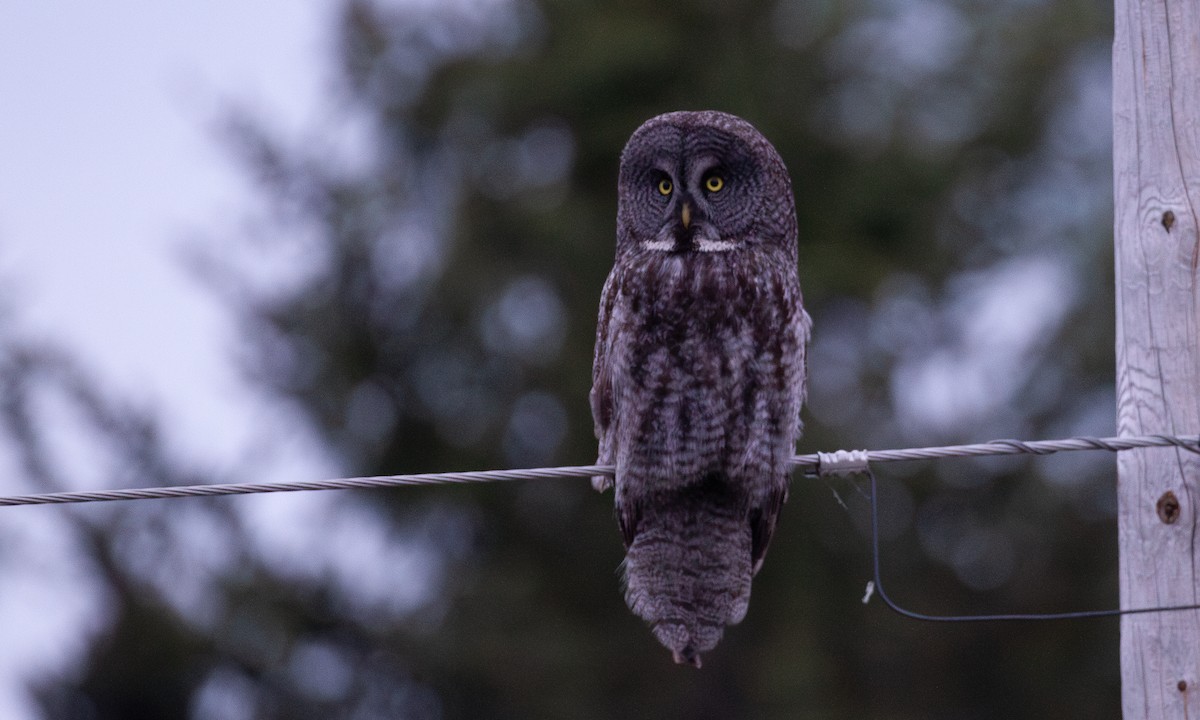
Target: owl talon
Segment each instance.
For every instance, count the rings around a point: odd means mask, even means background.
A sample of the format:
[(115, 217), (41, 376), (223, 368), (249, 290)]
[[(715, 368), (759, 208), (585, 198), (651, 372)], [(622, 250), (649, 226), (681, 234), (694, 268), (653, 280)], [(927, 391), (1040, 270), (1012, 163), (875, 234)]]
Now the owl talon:
[(594, 476), (591, 480), (591, 484), (596, 491), (601, 493), (609, 489), (613, 486), (613, 478), (609, 476), (606, 475), (602, 476)]

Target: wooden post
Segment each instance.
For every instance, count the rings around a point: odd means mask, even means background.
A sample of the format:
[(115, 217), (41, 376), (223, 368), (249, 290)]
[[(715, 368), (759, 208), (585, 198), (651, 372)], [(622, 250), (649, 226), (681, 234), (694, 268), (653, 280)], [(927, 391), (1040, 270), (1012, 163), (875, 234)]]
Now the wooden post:
[[(1116, 283), (1117, 418), (1119, 435), (1200, 433), (1200, 272), (1200, 247), (1196, 214), (1200, 198), (1200, 0), (1115, 0), (1115, 32), (1113, 58), (1114, 184)], [(1120, 574), (1120, 600), (1123, 608), (1200, 603), (1200, 568), (1197, 505), (1200, 501), (1200, 456), (1179, 449), (1145, 449), (1120, 452), (1118, 463)], [(1200, 611), (1124, 616), (1121, 623), (1122, 706), (1124, 719), (1200, 718)]]

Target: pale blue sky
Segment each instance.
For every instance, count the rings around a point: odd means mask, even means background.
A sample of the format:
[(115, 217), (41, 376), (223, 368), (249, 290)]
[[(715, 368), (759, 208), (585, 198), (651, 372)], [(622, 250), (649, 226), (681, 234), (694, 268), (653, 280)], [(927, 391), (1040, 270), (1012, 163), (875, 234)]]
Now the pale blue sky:
[(0, 275), (27, 326), (65, 340), (112, 384), (137, 398), (166, 403), (172, 426), (185, 437), (205, 432), (204, 448), (234, 449), (241, 426), (226, 421), (227, 406), (239, 389), (226, 364), (231, 340), (224, 315), (201, 285), (188, 277), (178, 257), (187, 237), (231, 235), (250, 204), (242, 174), (220, 140), (215, 127), (227, 102), (247, 106), (287, 130), (309, 125), (329, 62), (327, 26), (332, 2), (159, 2), (140, 0), (118, 3), (15, 1), (0, 7)]
[[(83, 359), (109, 388), (162, 409), (173, 445), (217, 465), (236, 462), (265, 410), (255, 407), (231, 366), (232, 331), (225, 313), (181, 265), (178, 248), (189, 238), (231, 236), (253, 205), (244, 178), (214, 129), (222, 108), (229, 101), (250, 108), (287, 134), (311, 126), (329, 65), (331, 0), (308, 2), (215, 0), (95, 2), (14, 0), (0, 4), (0, 283), (23, 328), (58, 340)], [(105, 602), (74, 561), (60, 515), (36, 510), (8, 516), (6, 546), (25, 563), (6, 561), (4, 589), (0, 594), (0, 717), (16, 720), (36, 717), (21, 690), (21, 677), (70, 668), (78, 659), (86, 637), (103, 624)], [(299, 453), (281, 466), (326, 470)], [(23, 491), (10, 472), (0, 479), (0, 494)]]

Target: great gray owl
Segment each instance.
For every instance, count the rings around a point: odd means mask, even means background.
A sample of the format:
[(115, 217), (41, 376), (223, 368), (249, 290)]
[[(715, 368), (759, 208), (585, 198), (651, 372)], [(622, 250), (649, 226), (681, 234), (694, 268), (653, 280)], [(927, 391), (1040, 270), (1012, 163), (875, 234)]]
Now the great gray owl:
[[(797, 229), (791, 184), (782, 160), (771, 144), (748, 122), (723, 112), (673, 112), (653, 118), (636, 130), (621, 154), (615, 264), (602, 290), (590, 400), (599, 444), (599, 464), (615, 464), (615, 512), (627, 550), (624, 566), (625, 599), (679, 662), (700, 666), (700, 654), (715, 647), (726, 626), (741, 621), (747, 612), (752, 576), (761, 565), (787, 492), (790, 459), (800, 430), (799, 414), (806, 387), (805, 350), (811, 322), (803, 308), (797, 273)], [(609, 477), (596, 477), (592, 483), (602, 492), (614, 483)]]

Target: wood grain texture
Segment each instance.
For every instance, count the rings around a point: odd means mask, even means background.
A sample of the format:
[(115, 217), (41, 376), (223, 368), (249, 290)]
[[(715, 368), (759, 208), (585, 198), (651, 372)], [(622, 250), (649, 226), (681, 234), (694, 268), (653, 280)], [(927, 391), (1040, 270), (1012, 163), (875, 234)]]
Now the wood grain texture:
[[(1200, 430), (1200, 349), (1197, 324), (1199, 251), (1196, 210), (1200, 197), (1200, 0), (1116, 0), (1113, 58), (1114, 182), (1117, 337), (1117, 418), (1119, 435), (1154, 433), (1191, 434)], [(1118, 468), (1121, 606), (1126, 608), (1196, 603), (1199, 588), (1196, 502), (1200, 492), (1200, 456), (1176, 449), (1149, 448), (1120, 452)], [(1122, 706), (1124, 718), (1200, 718), (1200, 611), (1124, 616), (1121, 625)], [(1177, 511), (1163, 512), (1167, 492), (1174, 494)]]

